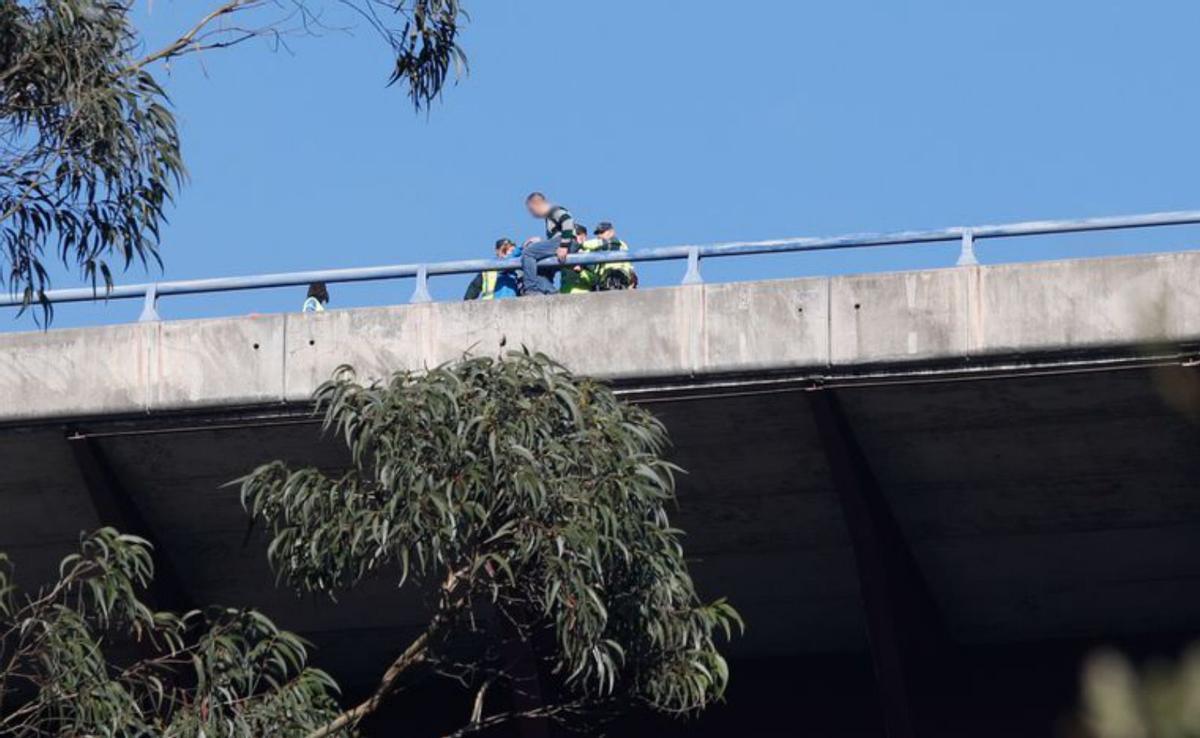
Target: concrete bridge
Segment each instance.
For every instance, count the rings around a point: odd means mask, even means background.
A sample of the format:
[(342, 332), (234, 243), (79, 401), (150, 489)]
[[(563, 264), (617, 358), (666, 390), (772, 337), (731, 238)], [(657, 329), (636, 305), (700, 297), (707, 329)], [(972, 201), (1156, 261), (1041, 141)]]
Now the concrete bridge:
[[(26, 583), (48, 576), (79, 534), (103, 521), (149, 535), (160, 543), (164, 601), (254, 605), (323, 646), (317, 657), (355, 690), (390, 657), (378, 643), (396, 643), (422, 616), (386, 582), (353, 594), (335, 608), (278, 590), (227, 481), (274, 457), (332, 465), (344, 463), (338, 446), (320, 439), (307, 401), (315, 386), (346, 362), (368, 376), (526, 345), (554, 356), (577, 372), (607, 378), (631, 399), (648, 404), (669, 426), (683, 468), (678, 517), (704, 593), (729, 596), (750, 623), (748, 632), (729, 647), (736, 664), (729, 705), (689, 730), (745, 731), (745, 720), (804, 713), (816, 734), (928, 735), (932, 711), (949, 735), (1042, 735), (1073, 699), (1077, 657), (1095, 642), (1173, 649), (1200, 621), (1200, 251), (1176, 254), (670, 288), (485, 303), (435, 304), (197, 321), (156, 322), (0, 336), (0, 550), (9, 551)], [(960, 710), (929, 711), (928, 703), (954, 693)], [(969, 721), (1000, 706), (1008, 717), (981, 725)]]

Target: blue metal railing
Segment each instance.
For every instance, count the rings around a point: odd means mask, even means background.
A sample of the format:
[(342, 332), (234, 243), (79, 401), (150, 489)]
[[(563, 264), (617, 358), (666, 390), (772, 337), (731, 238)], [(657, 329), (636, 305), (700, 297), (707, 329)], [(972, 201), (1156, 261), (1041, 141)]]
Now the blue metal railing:
[[(888, 233), (864, 233), (822, 238), (802, 238), (700, 245), (680, 245), (621, 252), (602, 252), (570, 255), (565, 263), (586, 265), (610, 262), (638, 262), (688, 260), (682, 284), (701, 284), (700, 263), (701, 259), (774, 253), (789, 253), (895, 245), (961, 242), (958, 266), (978, 264), (973, 247), (978, 240), (1026, 236), (1200, 224), (1200, 211), (1178, 211), (1139, 215), (1070, 220), (1039, 221)], [(427, 281), (431, 275), (474, 274), (483, 270), (520, 268), (518, 259), (502, 260), (465, 260), (435, 263), (307, 271), (113, 286), (111, 290), (80, 288), (47, 291), (46, 296), (53, 303), (142, 298), (145, 303), (139, 320), (158, 320), (157, 302), (162, 296), (210, 293), (306, 285), (312, 282), (343, 283), (412, 278), (417, 282), (409, 302), (431, 302)], [(24, 304), (21, 295), (0, 294), (0, 307)], [(558, 263), (551, 257), (541, 262), (549, 266)]]

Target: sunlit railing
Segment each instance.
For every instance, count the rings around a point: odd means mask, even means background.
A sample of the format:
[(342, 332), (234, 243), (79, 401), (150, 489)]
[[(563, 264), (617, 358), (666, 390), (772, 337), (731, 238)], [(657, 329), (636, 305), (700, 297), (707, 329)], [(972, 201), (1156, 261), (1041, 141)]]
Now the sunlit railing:
[[(976, 265), (975, 241), (1027, 236), (1200, 224), (1200, 211), (1180, 211), (1138, 215), (1069, 220), (1039, 221), (888, 233), (864, 233), (822, 238), (800, 238), (701, 245), (679, 245), (620, 252), (598, 252), (570, 255), (565, 263), (582, 265), (612, 262), (640, 262), (686, 260), (687, 265), (682, 284), (701, 284), (700, 262), (705, 259), (775, 253), (789, 253), (897, 245), (961, 242), (958, 266)], [(295, 272), (190, 280), (178, 280), (114, 286), (111, 290), (81, 288), (46, 291), (45, 296), (52, 304), (98, 300), (143, 299), (144, 305), (139, 319), (143, 321), (159, 320), (157, 301), (165, 296), (212, 293), (306, 285), (313, 282), (344, 283), (412, 278), (416, 281), (410, 303), (431, 302), (427, 279), (433, 276), (477, 273), (483, 270), (520, 268), (519, 259), (502, 260), (470, 260)], [(22, 295), (0, 295), (0, 306), (19, 306), (25, 303)], [(558, 264), (552, 257), (541, 262), (547, 265)]]

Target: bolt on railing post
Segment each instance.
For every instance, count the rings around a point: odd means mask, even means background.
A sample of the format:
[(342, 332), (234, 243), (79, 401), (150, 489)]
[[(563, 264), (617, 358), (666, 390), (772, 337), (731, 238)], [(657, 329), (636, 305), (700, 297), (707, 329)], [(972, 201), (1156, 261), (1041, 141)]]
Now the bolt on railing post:
[(432, 298), (428, 288), (427, 267), (424, 265), (419, 265), (416, 277), (416, 284), (409, 303), (425, 303), (432, 302)]
[(151, 284), (147, 289), (145, 293), (143, 308), (139, 317), (139, 322), (152, 322), (161, 320), (160, 316), (157, 310), (157, 284)]
[(698, 247), (693, 247), (688, 249), (688, 263), (686, 272), (682, 280), (681, 284), (685, 285), (700, 284), (704, 281), (700, 272), (699, 265), (700, 257)]
[(978, 261), (974, 249), (974, 232), (970, 229), (964, 229), (962, 233), (960, 254), (957, 261), (957, 266), (969, 266), (978, 265)]

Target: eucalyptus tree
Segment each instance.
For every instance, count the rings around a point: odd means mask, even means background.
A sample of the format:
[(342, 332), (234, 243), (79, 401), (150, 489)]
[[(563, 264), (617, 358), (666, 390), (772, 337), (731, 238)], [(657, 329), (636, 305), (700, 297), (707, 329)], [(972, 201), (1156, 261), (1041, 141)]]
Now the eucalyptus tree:
[(177, 122), (158, 74), (171, 60), (187, 54), (230, 47), (261, 37), (277, 44), (326, 28), (329, 12), (343, 9), (373, 28), (394, 53), (387, 80), (404, 88), (417, 108), (430, 104), (439, 95), (452, 69), (465, 70), (466, 59), (457, 41), (465, 15), (457, 0), (226, 0), (201, 4), (195, 23), (163, 46), (149, 52), (132, 19), (138, 0), (0, 0), (0, 267), (8, 291), (21, 296), (25, 305), (41, 304), (46, 320), (52, 315), (45, 296), (54, 259), (75, 270), (99, 292), (112, 284), (114, 266), (157, 263), (164, 212), (186, 176)]
[[(668, 440), (663, 426), (646, 409), (622, 401), (604, 384), (576, 377), (546, 357), (520, 352), (499, 359), (471, 358), (423, 372), (399, 372), (382, 382), (362, 383), (346, 367), (316, 392), (326, 431), (347, 445), (350, 468), (336, 471), (273, 462), (241, 479), (243, 505), (270, 533), (268, 556), (281, 579), (300, 591), (331, 594), (381, 576), (428, 600), (428, 623), (411, 644), (390, 644), (396, 657), (368, 699), (348, 709), (311, 738), (354, 725), (403, 687), (422, 680), (444, 679), (446, 689), (470, 689), (472, 707), (455, 736), (523, 717), (548, 717), (583, 725), (634, 705), (676, 715), (697, 712), (721, 696), (730, 675), (716, 642), (742, 626), (737, 614), (726, 601), (702, 602), (690, 578), (680, 536), (667, 515), (675, 500), (675, 468), (663, 456)], [(502, 695), (540, 692), (543, 702), (512, 709)], [(513, 654), (527, 653), (535, 668), (524, 674)], [(530, 690), (529, 679), (541, 680), (542, 688)]]
[(31, 592), (17, 592), (7, 559), (0, 553), (0, 736), (223, 737), (321, 738), (356, 735), (361, 720), (388, 704), (401, 714), (425, 706), (403, 701), (406, 688), (425, 685), (463, 696), (470, 709), (449, 718), (444, 738), (488, 730), (517, 719), (540, 718), (585, 728), (637, 706), (672, 715), (694, 714), (721, 698), (730, 677), (717, 643), (742, 628), (737, 612), (723, 600), (702, 602), (690, 577), (679, 531), (670, 524), (677, 469), (663, 458), (668, 440), (664, 428), (646, 409), (623, 402), (605, 385), (575, 376), (544, 356), (521, 352), (498, 358), (471, 358), (424, 372), (400, 372), (381, 382), (362, 383), (345, 367), (316, 392), (325, 431), (347, 446), (348, 464), (337, 471), (270, 462), (240, 479), (242, 504), (270, 536), (266, 555), (283, 582), (303, 593), (332, 596), (371, 578), (389, 579), (426, 604), (427, 620), (412, 642), (376, 644), (395, 656), (366, 700), (344, 706), (333, 678), (310, 665), (306, 643), (255, 611), (214, 607), (181, 614), (155, 611), (146, 600), (154, 569), (147, 542), (106, 528), (83, 537), (79, 552), (64, 559), (55, 580)]
[(332, 720), (337, 715), (336, 686), (330, 676), (308, 666), (305, 643), (255, 611), (214, 608), (180, 614), (154, 611), (142, 597), (153, 576), (152, 556), (146, 541), (105, 528), (83, 538), (79, 551), (63, 560), (56, 580), (33, 592), (19, 592), (13, 583), (11, 563), (0, 553), (0, 736), (19, 738), (62, 736), (194, 738), (198, 736), (244, 738), (303, 736)]

